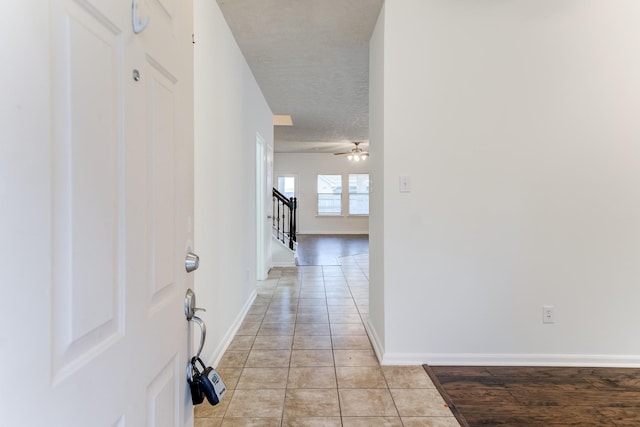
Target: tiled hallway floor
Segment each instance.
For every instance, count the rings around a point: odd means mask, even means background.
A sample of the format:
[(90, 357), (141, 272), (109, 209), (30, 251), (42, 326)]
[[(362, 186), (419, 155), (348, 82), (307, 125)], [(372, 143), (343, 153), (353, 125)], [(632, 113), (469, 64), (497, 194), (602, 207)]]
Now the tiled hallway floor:
[(422, 367), (380, 366), (366, 334), (362, 320), (368, 314), (368, 254), (341, 258), (340, 266), (307, 266), (273, 269), (267, 281), (259, 282), (257, 298), (217, 368), (228, 389), (223, 401), (214, 407), (204, 403), (195, 407), (195, 427), (240, 426), (278, 427), (309, 426), (360, 426), (365, 427), (425, 426), (454, 427), (459, 426)]

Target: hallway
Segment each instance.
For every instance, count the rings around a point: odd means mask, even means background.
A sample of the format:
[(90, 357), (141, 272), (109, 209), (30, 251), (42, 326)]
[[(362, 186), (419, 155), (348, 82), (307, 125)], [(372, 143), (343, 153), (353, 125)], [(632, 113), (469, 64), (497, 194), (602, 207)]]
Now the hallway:
[(339, 265), (307, 266), (273, 269), (266, 281), (259, 282), (257, 298), (218, 366), (218, 370), (229, 390), (221, 403), (214, 408), (206, 403), (195, 407), (195, 427), (240, 426), (290, 427), (297, 426), (389, 426), (427, 426), (452, 427), (459, 426), (421, 366), (392, 367), (379, 365), (362, 323), (368, 312), (368, 253), (339, 258)]

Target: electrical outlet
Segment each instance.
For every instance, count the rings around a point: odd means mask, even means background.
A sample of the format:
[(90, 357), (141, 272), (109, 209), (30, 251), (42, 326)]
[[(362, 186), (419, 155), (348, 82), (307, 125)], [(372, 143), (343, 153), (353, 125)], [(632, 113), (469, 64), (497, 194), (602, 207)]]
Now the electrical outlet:
[(543, 323), (547, 323), (552, 324), (550, 323), (555, 323), (555, 307), (553, 306), (543, 306)]

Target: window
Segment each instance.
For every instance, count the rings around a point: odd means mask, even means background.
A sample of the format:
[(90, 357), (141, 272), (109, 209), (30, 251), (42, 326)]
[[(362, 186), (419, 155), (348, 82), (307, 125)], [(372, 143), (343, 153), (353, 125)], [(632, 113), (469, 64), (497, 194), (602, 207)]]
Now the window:
[(349, 174), (349, 215), (369, 215), (369, 174)]
[(318, 215), (342, 215), (342, 175), (318, 175), (317, 180), (318, 205), (317, 212)]
[(288, 198), (295, 197), (295, 176), (278, 176), (277, 179), (278, 184), (277, 187), (278, 191), (284, 195)]

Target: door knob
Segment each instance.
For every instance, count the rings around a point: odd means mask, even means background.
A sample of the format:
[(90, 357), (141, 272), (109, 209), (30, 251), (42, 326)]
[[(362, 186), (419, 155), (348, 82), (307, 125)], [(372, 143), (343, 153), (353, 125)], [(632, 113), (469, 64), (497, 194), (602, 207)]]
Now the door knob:
[(192, 252), (188, 252), (186, 256), (185, 263), (185, 268), (187, 272), (188, 273), (189, 273), (198, 269), (199, 265), (199, 256), (196, 254)]

